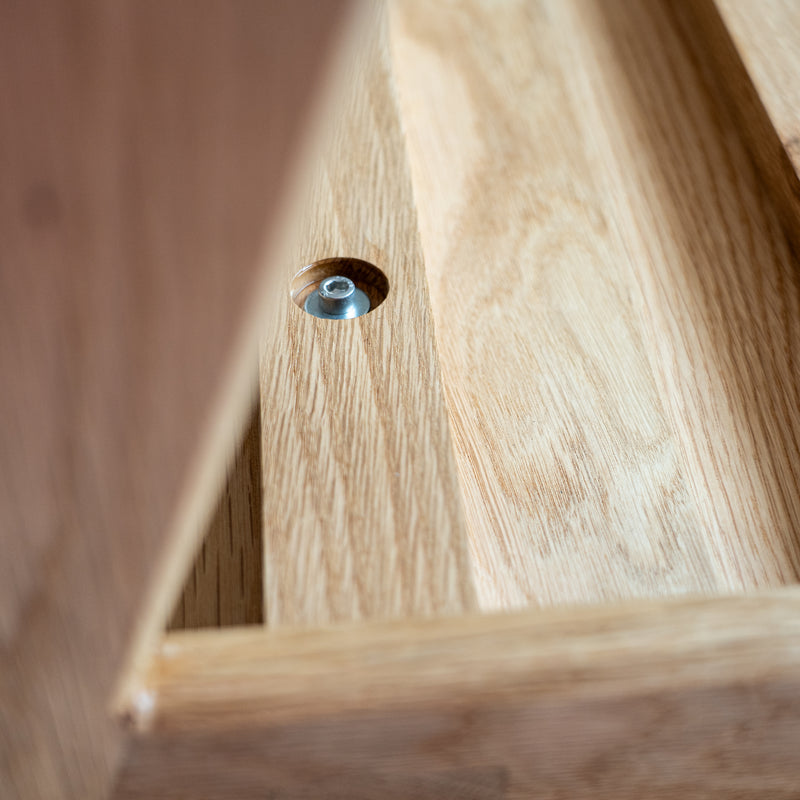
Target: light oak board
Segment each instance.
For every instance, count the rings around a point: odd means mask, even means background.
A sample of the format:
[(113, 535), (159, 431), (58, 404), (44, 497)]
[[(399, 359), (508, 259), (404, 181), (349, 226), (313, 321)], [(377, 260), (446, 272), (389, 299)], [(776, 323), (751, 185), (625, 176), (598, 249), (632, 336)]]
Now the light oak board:
[(575, 798), (579, 800), (676, 800), (685, 796), (793, 799), (800, 783), (796, 744), (800, 720), (800, 597), (794, 588), (754, 598), (636, 604), (623, 607), (529, 612), (286, 632), (248, 630), (170, 634), (146, 681), (154, 702), (152, 713), (135, 714), (131, 721), (140, 730), (116, 799), (202, 797), (206, 800), (229, 798), (404, 798)]
[[(451, 615), (472, 608), (474, 597), (459, 490), (443, 397), (426, 279), (402, 131), (395, 100), (383, 6), (378, 6), (350, 69), (349, 92), (332, 111), (333, 121), (327, 145), (309, 171), (311, 184), (294, 260), (286, 271), (286, 296), (262, 349), (261, 382), (266, 621), (269, 626), (300, 625), (423, 614)], [(356, 257), (376, 264), (389, 280), (387, 299), (368, 315), (352, 320), (320, 320), (305, 313), (290, 300), (288, 288), (295, 270), (329, 257)]]
[(667, 3), (555, 2), (539, 3), (396, 4), (393, 8), (394, 58), (440, 351), (480, 602), (486, 609), (696, 593), (726, 593), (796, 581), (799, 563), (796, 446), (800, 421), (796, 352), (800, 343), (800, 289), (796, 264), (744, 146), (717, 95), (708, 89), (703, 54), (689, 48)]

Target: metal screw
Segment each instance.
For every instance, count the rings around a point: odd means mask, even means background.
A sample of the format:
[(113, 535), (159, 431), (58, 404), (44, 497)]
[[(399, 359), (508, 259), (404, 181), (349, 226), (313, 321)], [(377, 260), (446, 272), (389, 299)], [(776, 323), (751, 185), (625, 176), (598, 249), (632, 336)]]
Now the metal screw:
[(304, 304), (305, 311), (319, 318), (336, 319), (342, 319), (353, 318), (367, 313), (370, 309), (369, 297), (347, 277), (335, 275), (324, 279), (319, 285), (307, 298)]

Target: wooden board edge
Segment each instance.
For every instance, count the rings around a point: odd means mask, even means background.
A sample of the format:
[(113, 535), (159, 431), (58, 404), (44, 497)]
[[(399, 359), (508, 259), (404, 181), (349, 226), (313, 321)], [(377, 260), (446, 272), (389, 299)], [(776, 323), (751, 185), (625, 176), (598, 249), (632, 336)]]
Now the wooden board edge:
[(348, 53), (355, 47), (369, 12), (369, 5), (361, 0), (342, 0), (332, 12), (336, 21), (325, 50), (318, 53), (321, 66), (313, 101), (306, 114), (306, 125), (290, 156), (292, 172), (279, 206), (265, 228), (251, 293), (241, 315), (241, 324), (203, 430), (198, 433), (196, 449), (164, 538), (164, 543), (136, 618), (136, 623), (109, 704), (110, 714), (117, 716), (132, 692), (139, 687), (158, 646), (200, 546), (226, 475), (236, 455), (236, 445), (246, 427), (251, 407), (258, 402), (258, 365), (264, 333), (283, 294), (282, 273), (278, 266), (288, 260), (304, 184), (325, 130), (325, 115), (341, 88)]
[(519, 797), (632, 800), (644, 797), (668, 800), (689, 796), (793, 799), (800, 781), (796, 744), (800, 731), (800, 591), (795, 587), (754, 596), (639, 604), (336, 627), (324, 630), (275, 632), (242, 629), (213, 633), (183, 633), (167, 636), (148, 674), (146, 687), (130, 702), (127, 723), (136, 729), (114, 794), (115, 800), (201, 796), (206, 800), (325, 797), (340, 800), (416, 797), (456, 800), (466, 796), (491, 800)]
[(751, 157), (777, 209), (783, 228), (795, 252), (800, 252), (800, 178), (773, 116), (762, 98), (722, 12), (716, 0), (699, 0), (689, 3), (681, 3), (670, 0), (669, 4), (679, 29), (700, 60), (711, 67), (711, 74), (707, 76), (715, 92), (721, 96), (731, 112)]
[(260, 628), (233, 628), (223, 631), (184, 631), (167, 634), (136, 693), (129, 695), (121, 712), (125, 723), (145, 737), (150, 731), (219, 731), (316, 720), (354, 713), (430, 707), (459, 707), (510, 694), (522, 698), (569, 696), (575, 698), (648, 692), (676, 692), (686, 688), (758, 681), (792, 680), (800, 686), (800, 587), (790, 586), (755, 595), (626, 603), (612, 606), (528, 610), (512, 613), (346, 625), (321, 629), (268, 631)]

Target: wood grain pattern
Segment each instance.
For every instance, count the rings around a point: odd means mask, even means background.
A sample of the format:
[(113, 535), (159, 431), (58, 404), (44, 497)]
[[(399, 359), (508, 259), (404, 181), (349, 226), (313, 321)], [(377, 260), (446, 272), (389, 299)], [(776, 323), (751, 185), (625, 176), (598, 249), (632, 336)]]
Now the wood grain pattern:
[(263, 561), (260, 410), (260, 404), (255, 401), (244, 436), (237, 450), (234, 462), (227, 475), (226, 484), (213, 513), (200, 550), (167, 629), (211, 628), (263, 623)]
[(766, 0), (757, 4), (736, 2), (732, 0), (715, 0), (715, 4), (735, 44), (759, 97), (776, 129), (796, 172), (800, 174), (800, 86), (797, 80), (800, 68), (800, 6), (791, 0)]
[(0, 13), (0, 534), (0, 794), (5, 798), (103, 798), (124, 744), (109, 710), (110, 697), (136, 627), (162, 632), (201, 529), (224, 475), (227, 450), (247, 409), (257, 355), (254, 316), (265, 303), (262, 274), (282, 191), (301, 142), (306, 112), (334, 39), (344, 4), (145, 2), (3, 3)]
[(261, 368), (262, 435), (263, 439), (266, 617), (268, 625), (301, 625), (402, 615), (458, 613), (470, 607), (474, 597), (452, 448), (444, 405), (423, 261), (401, 127), (396, 106), (388, 56), (385, 20), (381, 5), (361, 42), (360, 58), (350, 66), (350, 94), (338, 103), (328, 144), (315, 169), (295, 260), (285, 279), (304, 266), (328, 257), (347, 256), (367, 260), (384, 271), (390, 286), (387, 299), (374, 311), (356, 320), (322, 321), (306, 314), (286, 298), (264, 347)]
[(332, 798), (571, 798), (591, 800), (714, 798), (794, 798), (800, 783), (796, 744), (800, 721), (800, 595), (795, 587), (755, 598), (663, 603), (640, 602), (632, 606), (461, 617), (457, 619), (339, 627), (328, 631), (180, 633), (168, 637), (147, 681), (155, 699), (154, 713), (134, 718), (140, 730), (116, 798), (309, 798), (321, 795)]
[(723, 593), (794, 581), (798, 573), (798, 371), (793, 354), (800, 344), (798, 271), (750, 161), (718, 98), (708, 89), (703, 55), (688, 47), (664, 3), (552, 3), (397, 4), (394, 9), (395, 64), (454, 437), (481, 606), (491, 608), (691, 593)]
[(800, 423), (800, 374), (795, 356), (800, 340), (800, 272), (774, 207), (730, 114), (712, 81), (713, 64), (705, 49), (686, 39), (669, 6), (650, 1), (629, 9), (620, 4), (596, 4), (593, 12), (573, 14), (580, 50), (586, 58), (587, 93), (596, 100), (585, 120), (613, 165), (606, 188), (644, 297), (644, 329), (661, 395), (665, 397), (691, 479), (694, 497), (722, 584), (740, 591), (797, 580), (800, 509), (798, 447)]
[[(372, 315), (343, 324), (310, 319), (286, 299), (261, 350), (267, 622), (280, 629), (173, 633), (127, 693), (128, 740), (108, 720), (107, 703), (133, 632), (145, 643), (165, 620), (196, 537), (220, 483), (239, 413), (246, 409), (266, 234), (339, 6), (324, 4), (8, 5), (0, 13), (0, 375), (9, 376), (0, 395), (0, 545), (10, 557), (0, 562), (0, 794), (16, 797), (104, 797), (118, 764), (117, 798), (463, 798), (796, 798), (800, 789), (800, 588), (762, 589), (796, 581), (800, 567), (798, 476), (800, 271), (787, 239), (798, 225), (757, 167), (759, 149), (736, 124), (741, 108), (721, 91), (719, 62), (680, 4), (650, 0), (547, 0), (537, 3), (396, 6), (393, 38), (411, 159), (406, 156), (383, 19), (364, 43), (330, 148), (322, 155), (292, 271), (330, 254), (365, 257), (387, 272), (390, 296)], [(480, 603), (484, 608), (695, 592), (759, 591), (747, 597), (453, 617), (477, 605), (439, 375), (436, 339), (440, 340)], [(409, 164), (433, 286), (434, 332)], [(310, 630), (305, 626), (367, 619), (371, 623)], [(386, 622), (388, 616), (433, 614), (439, 619)]]
[(683, 35), (713, 68), (707, 78), (717, 94), (726, 102), (758, 168), (760, 178), (770, 192), (787, 234), (796, 251), (800, 251), (800, 138), (800, 98), (796, 77), (800, 69), (800, 7), (791, 1), (773, 0), (763, 3), (738, 3), (725, 0), (699, 0), (692, 3), (672, 2), (671, 7), (679, 21)]

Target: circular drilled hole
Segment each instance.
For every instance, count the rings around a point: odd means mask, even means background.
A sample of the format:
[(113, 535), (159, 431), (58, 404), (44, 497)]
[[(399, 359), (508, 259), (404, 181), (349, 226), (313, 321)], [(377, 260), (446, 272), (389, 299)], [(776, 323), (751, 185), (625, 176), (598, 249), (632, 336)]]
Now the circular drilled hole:
[(307, 298), (317, 289), (322, 281), (333, 276), (342, 276), (348, 278), (369, 297), (370, 305), (368, 313), (374, 310), (385, 300), (389, 290), (389, 282), (386, 276), (377, 266), (361, 259), (342, 257), (335, 257), (319, 261), (305, 267), (297, 273), (292, 280), (290, 289), (292, 301), (303, 310)]

